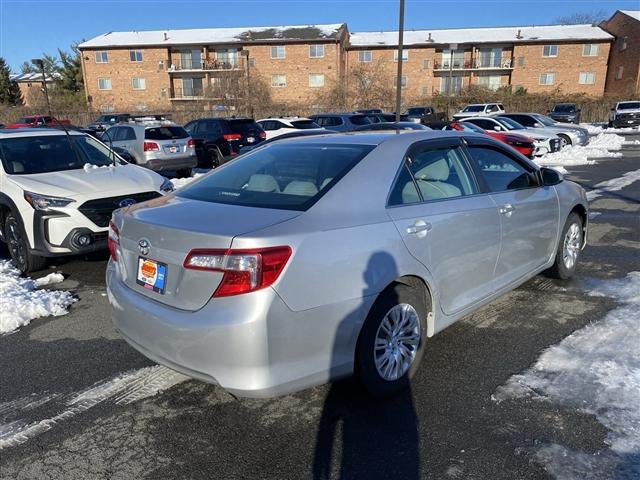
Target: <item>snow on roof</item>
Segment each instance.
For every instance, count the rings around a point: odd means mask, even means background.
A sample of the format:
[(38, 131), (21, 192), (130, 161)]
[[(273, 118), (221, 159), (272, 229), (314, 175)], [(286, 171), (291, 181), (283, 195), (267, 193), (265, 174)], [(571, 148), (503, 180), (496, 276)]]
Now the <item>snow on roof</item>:
[[(475, 43), (519, 43), (543, 41), (598, 40), (610, 40), (614, 37), (597, 26), (589, 25), (556, 25), (552, 26), (507, 27), (460, 29), (426, 30), (404, 31), (404, 45), (442, 44), (440, 45)], [(398, 31), (382, 31), (380, 32), (353, 32), (350, 36), (350, 45), (356, 47), (389, 46), (398, 46)]]
[(129, 46), (141, 46), (207, 44), (226, 44), (256, 42), (280, 42), (310, 40), (337, 40), (341, 29), (346, 24), (339, 24), (257, 27), (225, 28), (191, 29), (146, 31), (111, 32), (100, 35), (79, 45), (80, 50), (86, 48)]
[(636, 20), (640, 21), (640, 10), (620, 10), (620, 12), (635, 19)]
[[(20, 74), (10, 74), (10, 81), (17, 82), (42, 82), (42, 73), (22, 73)], [(52, 82), (56, 79), (61, 78), (60, 74), (56, 72), (46, 75), (47, 82)]]

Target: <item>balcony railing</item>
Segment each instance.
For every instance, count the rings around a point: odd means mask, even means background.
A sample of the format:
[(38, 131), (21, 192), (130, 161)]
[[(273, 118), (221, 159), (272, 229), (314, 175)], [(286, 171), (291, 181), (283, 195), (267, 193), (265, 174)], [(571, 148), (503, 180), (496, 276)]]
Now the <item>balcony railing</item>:
[(171, 98), (173, 100), (197, 100), (205, 98), (205, 94), (204, 89), (200, 88), (182, 88), (178, 87), (174, 89), (173, 94)]
[(439, 62), (434, 60), (434, 70), (466, 70), (489, 69), (494, 69), (498, 70), (503, 69), (512, 69), (512, 63), (511, 59), (481, 59), (460, 61), (454, 60), (453, 62), (447, 61)]
[(195, 70), (202, 71), (210, 71), (223, 70), (221, 71), (237, 70), (241, 69), (241, 64), (239, 60), (205, 59), (200, 60), (182, 59), (177, 59), (171, 63), (168, 69), (170, 71), (184, 71), (186, 70), (191, 71)]

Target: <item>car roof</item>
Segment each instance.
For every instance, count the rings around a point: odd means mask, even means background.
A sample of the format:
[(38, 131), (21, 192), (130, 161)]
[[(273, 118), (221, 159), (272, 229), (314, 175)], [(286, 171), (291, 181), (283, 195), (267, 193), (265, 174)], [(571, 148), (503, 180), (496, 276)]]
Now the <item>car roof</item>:
[(288, 122), (294, 121), (307, 120), (311, 120), (310, 118), (306, 117), (289, 116), (287, 117), (269, 117), (256, 120), (257, 122), (264, 121), (290, 121)]
[(355, 112), (329, 112), (327, 113), (320, 113), (314, 114), (310, 116), (311, 118), (321, 116), (337, 116), (344, 117), (363, 116), (370, 115), (372, 114), (367, 114)]
[(292, 143), (309, 144), (321, 142), (328, 144), (349, 144), (372, 145), (379, 145), (383, 143), (396, 142), (405, 144), (423, 140), (460, 137), (466, 135), (470, 135), (470, 132), (445, 131), (437, 130), (385, 130), (381, 131), (361, 131), (338, 133), (331, 133), (320, 135), (299, 136), (290, 138), (282, 139), (280, 143)]
[[(0, 129), (0, 135), (4, 138), (28, 137), (45, 136), (59, 136), (66, 135), (64, 130), (56, 128), (20, 128), (16, 129)], [(84, 136), (86, 133), (71, 129), (67, 130), (70, 135), (77, 135)]]

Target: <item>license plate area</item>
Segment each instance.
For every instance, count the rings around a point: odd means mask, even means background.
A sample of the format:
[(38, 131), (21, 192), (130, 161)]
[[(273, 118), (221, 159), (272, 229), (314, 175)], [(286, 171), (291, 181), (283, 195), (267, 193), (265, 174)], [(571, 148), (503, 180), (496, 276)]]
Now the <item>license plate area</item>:
[(138, 257), (138, 262), (136, 279), (136, 283), (148, 289), (160, 294), (164, 294), (166, 285), (167, 265), (163, 263), (150, 259), (142, 257)]

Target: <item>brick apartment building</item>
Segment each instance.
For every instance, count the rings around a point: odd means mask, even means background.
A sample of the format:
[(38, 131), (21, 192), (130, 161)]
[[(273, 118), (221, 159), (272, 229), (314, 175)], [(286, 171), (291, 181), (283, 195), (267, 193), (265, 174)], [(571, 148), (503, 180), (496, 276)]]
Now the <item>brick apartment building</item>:
[[(11, 74), (9, 79), (17, 84), (21, 93), (24, 105), (28, 107), (43, 105), (45, 101), (43, 90), (43, 75), (40, 73), (24, 73), (20, 74)], [(59, 78), (59, 74), (54, 73), (50, 75), (45, 75), (47, 85), (48, 89), (55, 88), (55, 81)]]
[(611, 18), (599, 25), (604, 29), (615, 36), (616, 40), (612, 46), (609, 59), (609, 66), (605, 88), (607, 92), (621, 97), (636, 98), (640, 97), (640, 11), (617, 11)]
[[(87, 97), (93, 109), (106, 111), (123, 110), (212, 109), (219, 105), (229, 105), (246, 95), (248, 83), (260, 81), (268, 89), (273, 102), (309, 106), (324, 92), (337, 85), (354, 88), (354, 71), (366, 67), (372, 74), (384, 77), (387, 84), (394, 85), (397, 65), (397, 31), (349, 33), (346, 23), (327, 25), (246, 28), (226, 28), (106, 33), (79, 45)], [(607, 24), (611, 33), (596, 25), (516, 27), (405, 31), (403, 75), (405, 98), (415, 98), (456, 92), (470, 85), (478, 85), (493, 89), (507, 87), (535, 92), (556, 91), (602, 96), (610, 82), (607, 77), (611, 45), (620, 43), (621, 35), (626, 36), (630, 58), (636, 51), (635, 78), (637, 83), (639, 41), (625, 29), (639, 30), (634, 24), (616, 19), (617, 12)], [(624, 72), (634, 71), (624, 63)]]

